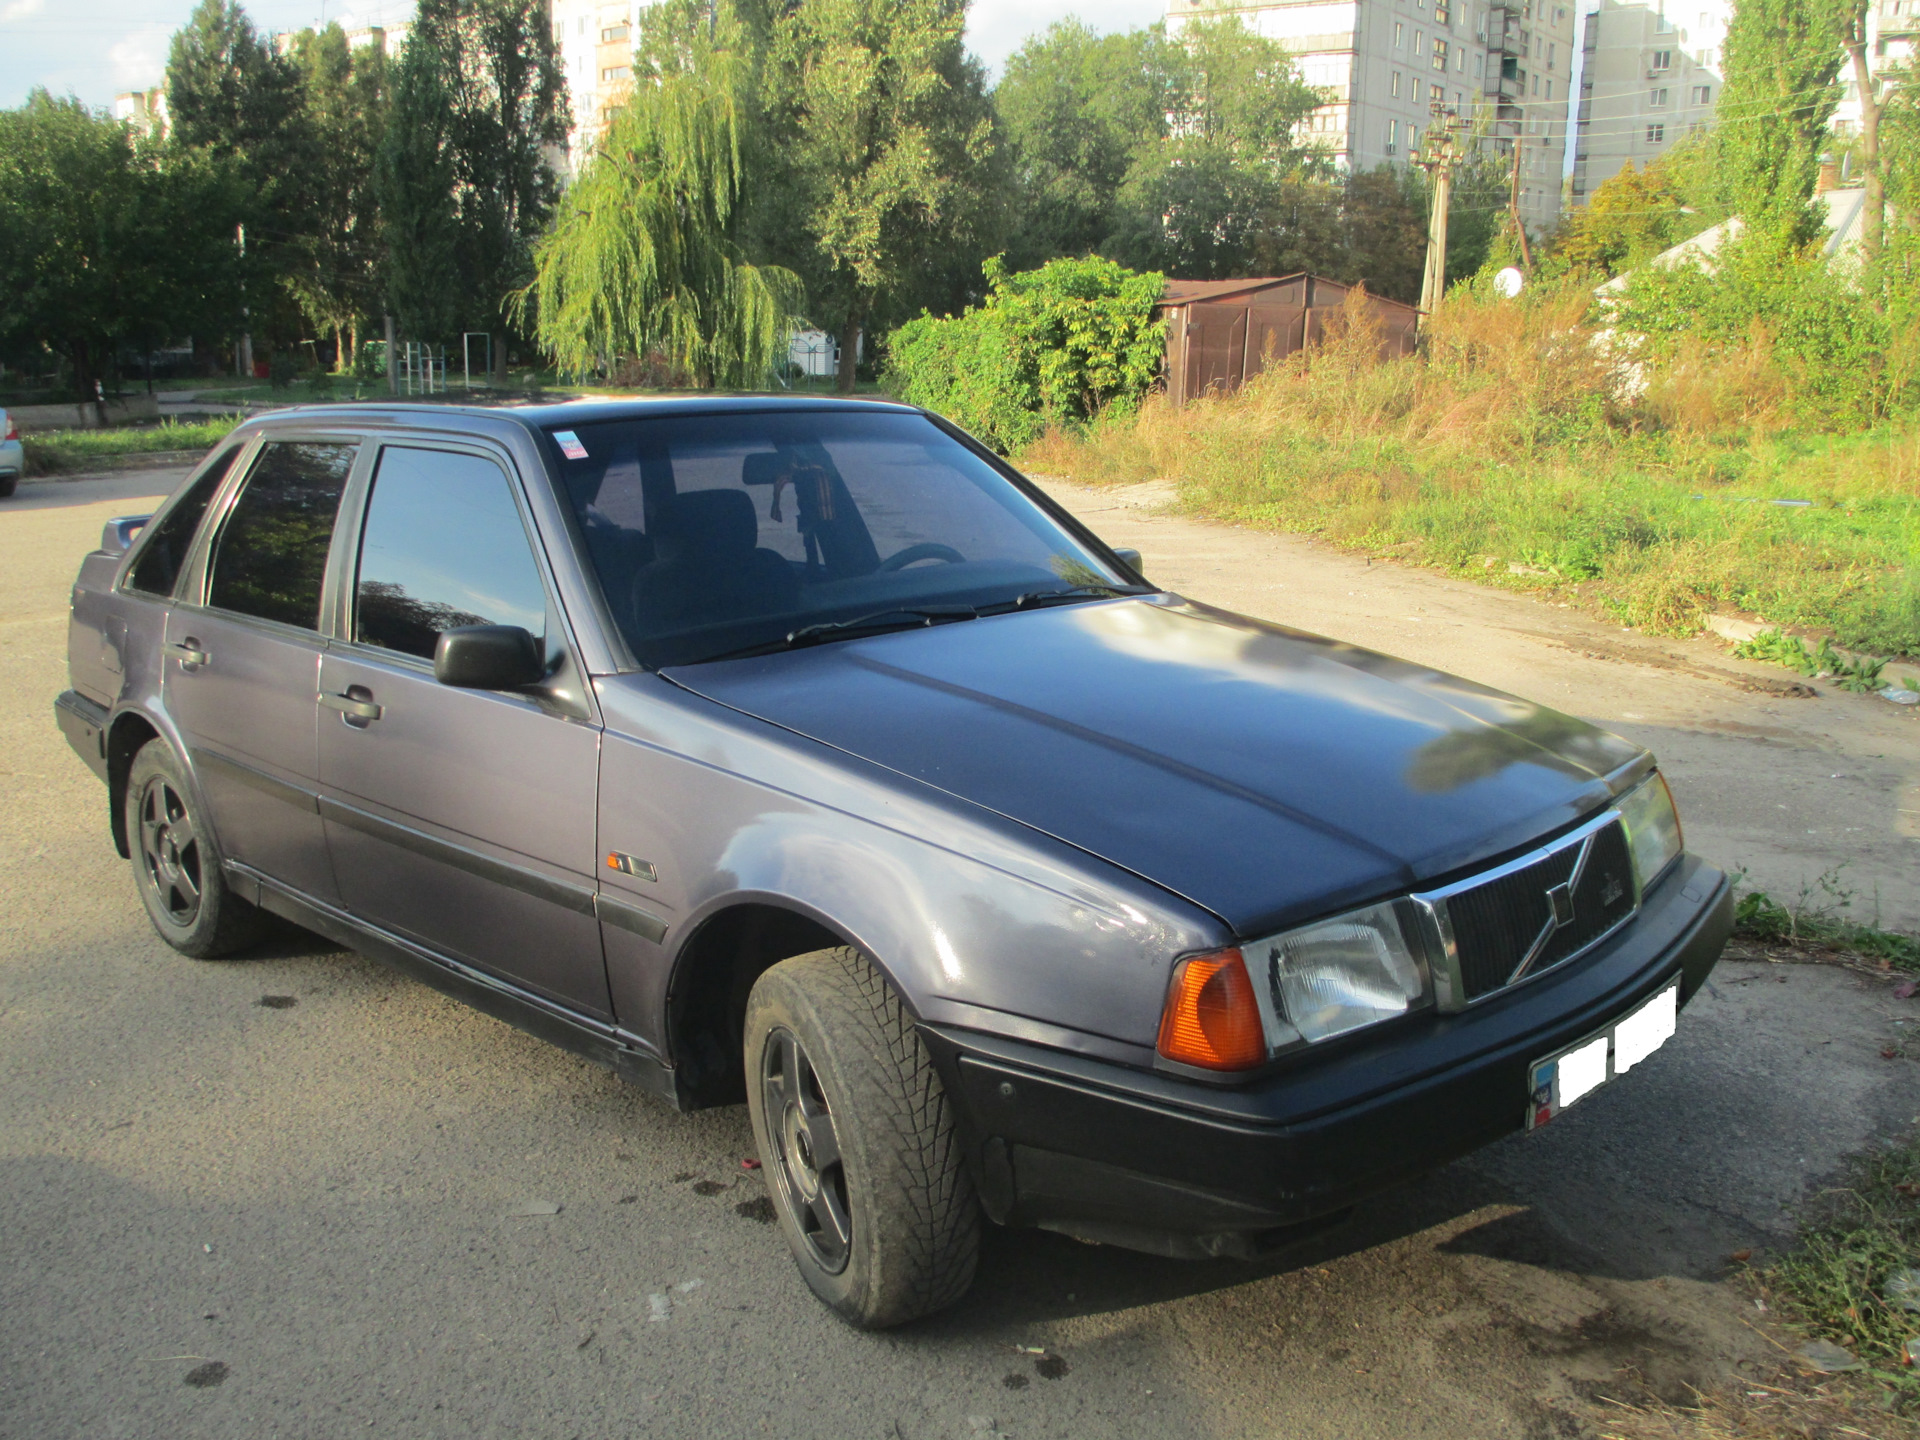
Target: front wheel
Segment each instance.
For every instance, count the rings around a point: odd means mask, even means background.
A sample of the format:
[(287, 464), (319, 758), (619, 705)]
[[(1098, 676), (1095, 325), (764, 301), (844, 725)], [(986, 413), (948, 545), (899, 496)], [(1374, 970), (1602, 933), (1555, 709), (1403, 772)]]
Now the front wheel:
[(174, 949), (195, 958), (219, 958), (256, 944), (266, 929), (265, 914), (233, 893), (224, 880), (210, 826), (199, 812), (179, 763), (165, 740), (148, 741), (134, 757), (126, 783), (126, 822), (136, 886), (155, 929)]
[(941, 1083), (911, 1018), (876, 967), (859, 950), (839, 947), (785, 960), (760, 976), (749, 997), (744, 1042), (751, 1123), (781, 1228), (806, 1283), (835, 1313), (860, 1328), (885, 1328), (935, 1312), (959, 1301), (973, 1281), (979, 1241), (979, 1211)]

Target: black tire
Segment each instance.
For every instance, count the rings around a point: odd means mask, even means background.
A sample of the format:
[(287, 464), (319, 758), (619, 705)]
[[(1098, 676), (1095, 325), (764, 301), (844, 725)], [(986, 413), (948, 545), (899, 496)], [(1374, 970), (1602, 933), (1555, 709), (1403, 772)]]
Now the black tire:
[(125, 794), (126, 824), (136, 888), (156, 930), (171, 947), (193, 958), (211, 959), (232, 955), (257, 943), (267, 928), (267, 915), (232, 892), (226, 884), (211, 826), (202, 814), (177, 758), (164, 740), (153, 739), (143, 746), (130, 765)]
[(0, 498), (6, 498), (12, 496), (15, 492), (19, 477), (16, 473), (5, 477), (0, 477)]
[(808, 1287), (843, 1319), (866, 1330), (894, 1326), (957, 1303), (973, 1282), (981, 1218), (943, 1087), (911, 1018), (878, 969), (856, 948), (835, 948), (788, 959), (764, 972), (749, 995), (743, 1044), (752, 1127), (780, 1226)]

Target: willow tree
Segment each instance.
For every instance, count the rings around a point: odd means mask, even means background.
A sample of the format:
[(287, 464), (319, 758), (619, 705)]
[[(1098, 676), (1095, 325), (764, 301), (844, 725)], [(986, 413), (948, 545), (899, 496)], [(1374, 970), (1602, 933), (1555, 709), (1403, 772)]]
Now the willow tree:
[(750, 39), (730, 4), (669, 0), (644, 12), (630, 99), (611, 115), (598, 149), (560, 203), (555, 222), (535, 250), (535, 279), (517, 298), (522, 315), (531, 312), (535, 336), (564, 370), (580, 376), (623, 356), (662, 360), (702, 388), (764, 385), (784, 352), (802, 300), (801, 282), (786, 269), (749, 263), (739, 241), (753, 90)]

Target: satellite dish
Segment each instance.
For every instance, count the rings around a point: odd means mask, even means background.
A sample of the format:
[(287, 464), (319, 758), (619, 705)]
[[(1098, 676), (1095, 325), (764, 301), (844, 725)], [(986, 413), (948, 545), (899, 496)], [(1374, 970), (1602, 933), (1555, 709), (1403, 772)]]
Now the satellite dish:
[(1494, 289), (1502, 296), (1509, 299), (1517, 297), (1524, 287), (1525, 277), (1522, 271), (1516, 267), (1509, 266), (1499, 270), (1493, 278)]

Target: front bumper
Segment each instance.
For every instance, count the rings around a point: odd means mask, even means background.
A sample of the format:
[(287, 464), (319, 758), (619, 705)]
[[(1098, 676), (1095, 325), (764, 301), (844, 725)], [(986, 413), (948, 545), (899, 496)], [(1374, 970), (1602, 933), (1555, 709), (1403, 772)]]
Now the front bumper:
[(1382, 1028), (1377, 1036), (1231, 1088), (1211, 1086), (969, 1031), (927, 1026), (924, 1033), (960, 1112), (983, 1202), (992, 1218), (1170, 1255), (1244, 1254), (1398, 1182), (1423, 1174), (1526, 1125), (1529, 1064), (1601, 1028), (1680, 975), (1683, 1006), (1703, 982), (1732, 931), (1732, 889), (1726, 875), (1689, 854), (1654, 888), (1634, 922), (1582, 959), (1456, 1015), (1429, 1014)]

